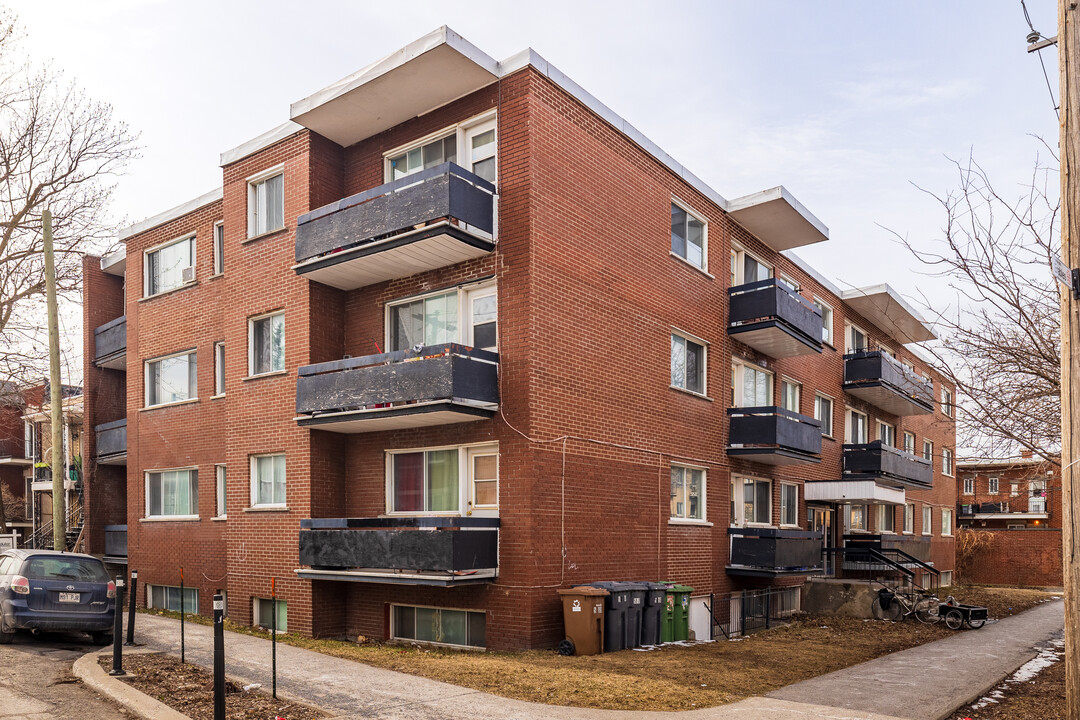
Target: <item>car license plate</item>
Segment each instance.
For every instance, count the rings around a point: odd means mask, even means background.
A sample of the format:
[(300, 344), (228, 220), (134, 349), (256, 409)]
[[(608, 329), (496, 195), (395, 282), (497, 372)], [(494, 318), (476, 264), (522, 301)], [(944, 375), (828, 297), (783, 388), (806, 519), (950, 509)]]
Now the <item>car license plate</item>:
[(80, 593), (60, 592), (59, 595), (59, 602), (64, 603), (76, 603), (80, 602)]

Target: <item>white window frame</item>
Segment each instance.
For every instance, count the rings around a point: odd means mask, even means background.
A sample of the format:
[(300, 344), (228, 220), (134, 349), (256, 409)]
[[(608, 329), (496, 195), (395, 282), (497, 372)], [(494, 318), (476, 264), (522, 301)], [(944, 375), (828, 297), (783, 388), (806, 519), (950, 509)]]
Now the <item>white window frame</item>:
[(213, 258), (212, 269), (212, 278), (224, 273), (224, 224), (223, 219), (215, 222), (213, 226), (212, 239)]
[(145, 250), (143, 254), (143, 299), (163, 295), (176, 290), (196, 284), (196, 279), (181, 283), (175, 286), (164, 289), (160, 289), (153, 293), (150, 292), (150, 256), (160, 251), (183, 242), (190, 242), (190, 248), (191, 268), (197, 268), (197, 255), (196, 232), (189, 232)]
[(755, 364), (732, 360), (732, 407), (759, 407), (755, 404), (746, 404), (743, 395), (743, 376), (747, 369), (764, 374), (767, 379), (767, 393), (766, 404), (761, 407), (770, 407), (774, 405), (775, 399), (775, 378), (774, 373)]
[(818, 308), (822, 314), (823, 327), (822, 332), (822, 341), (826, 344), (833, 346), (834, 341), (833, 332), (833, 325), (834, 313), (831, 305), (817, 296), (813, 302)]
[[(287, 371), (285, 367), (285, 357), (287, 341), (287, 329), (285, 325), (285, 312), (283, 308), (248, 318), (248, 377), (252, 378), (284, 373)], [(254, 329), (255, 323), (272, 318), (280, 315), (282, 319), (283, 336), (282, 355), (282, 370), (272, 369), (260, 373), (255, 373), (255, 356)], [(271, 345), (271, 355), (270, 364), (273, 369), (273, 351)]]
[(258, 232), (257, 227), (259, 214), (258, 201), (258, 186), (279, 175), (284, 176), (284, 163), (281, 163), (250, 176), (245, 179), (247, 190), (247, 239), (250, 240), (282, 230), (287, 226), (287, 222), (284, 205), (285, 194), (286, 196), (284, 178), (282, 180), (282, 226), (275, 228), (268, 228)]
[(482, 297), (492, 293), (496, 299), (496, 345), (494, 351), (498, 352), (499, 325), (501, 318), (498, 305), (498, 290), (496, 281), (488, 279), (483, 281), (419, 294), (396, 299), (385, 304), (384, 311), (384, 346), (388, 351), (391, 349), (392, 313), (393, 308), (434, 297), (457, 293), (458, 319), (458, 331), (457, 340), (452, 341), (463, 345), (474, 346), (471, 306), (471, 300), (475, 297)]
[(990, 476), (988, 479), (988, 495), (998, 495), (1000, 491), (1000, 478), (997, 476)]
[[(288, 465), (286, 453), (277, 452), (275, 453), (265, 453), (249, 455), (250, 502), (249, 508), (287, 509), (288, 500)], [(257, 460), (261, 458), (273, 458), (279, 456), (285, 459), (284, 476), (284, 492), (285, 496), (281, 502), (274, 502), (262, 503), (258, 502), (259, 480), (257, 473)]]
[[(466, 484), (468, 485), (467, 494), (468, 494), (467, 507), (469, 511), (474, 512), (492, 511), (497, 513), (499, 508), (500, 462), (500, 456), (498, 444), (462, 448), (466, 453), (467, 475)], [(495, 458), (496, 476), (495, 475), (496, 500), (494, 504), (477, 504), (476, 497), (475, 458), (490, 456)], [(481, 482), (491, 482), (485, 480)]]
[(881, 441), (885, 445), (896, 448), (896, 426), (892, 424), (877, 420), (877, 439)]
[[(869, 532), (869, 506), (865, 503), (850, 503), (844, 505), (843, 520), (845, 529), (849, 532)], [(861, 527), (855, 527), (852, 522), (853, 510), (859, 507), (862, 518)]]
[(737, 244), (733, 243), (731, 249), (731, 261), (733, 266), (730, 279), (731, 287), (737, 287), (749, 283), (745, 278), (743, 257), (748, 255), (760, 265), (769, 270), (768, 278), (775, 278), (775, 266), (771, 263), (765, 261), (761, 257)]
[(683, 486), (686, 492), (690, 492), (688, 478), (690, 472), (701, 472), (701, 478), (698, 502), (700, 510), (700, 517), (691, 517), (687, 514), (690, 503), (687, 495), (684, 508), (687, 512), (682, 515), (671, 514), (669, 508), (669, 522), (674, 523), (699, 524), (708, 524), (707, 505), (707, 469), (703, 467), (681, 463), (671, 463), (671, 471), (677, 468), (684, 471), (683, 478)]
[[(672, 256), (705, 273), (709, 273), (708, 264), (709, 250), (708, 238), (709, 224), (707, 219), (699, 212), (695, 210), (687, 203), (675, 196), (671, 196), (671, 204), (680, 208), (689, 216), (695, 219), (702, 224), (702, 264), (698, 265), (691, 261), (688, 257), (680, 255), (669, 247), (669, 251)], [(685, 240), (689, 243), (688, 239)]]
[(466, 613), (466, 629), (469, 625), (467, 613), (474, 613), (483, 615), (485, 619), (485, 643), (489, 628), (486, 623), (487, 617), (486, 611), (474, 608), (466, 608), (425, 605), (416, 605), (405, 603), (390, 603), (390, 636), (393, 640), (419, 644), (424, 646), (443, 647), (472, 650), (483, 650), (487, 645), (465, 645), (433, 641), (412, 639), (399, 636), (395, 608), (410, 608), (414, 611), (418, 609), (456, 612)]
[(968, 477), (963, 479), (963, 495), (973, 495), (975, 490), (975, 477)]
[[(149, 469), (144, 471), (144, 519), (170, 521), (199, 520), (198, 509), (199, 505), (198, 488), (198, 466), (188, 466), (186, 467), (164, 468)], [(188, 472), (189, 498), (194, 500), (196, 513), (192, 514), (151, 514), (151, 508), (150, 475), (169, 472)], [(195, 493), (191, 492), (191, 473), (195, 473)]]
[[(815, 393), (815, 402), (814, 417), (821, 422), (822, 434), (825, 437), (833, 437), (834, 423), (834, 416), (835, 398), (821, 393)], [(827, 400), (829, 409), (827, 421), (825, 417), (819, 417), (820, 413), (820, 406), (819, 399)]]
[(952, 516), (952, 508), (941, 508), (941, 537), (950, 537), (953, 535)]
[[(801, 413), (802, 385), (803, 384), (788, 377), (781, 376), (781, 383), (780, 403), (783, 408), (795, 413)], [(785, 392), (785, 386), (794, 388), (794, 402), (795, 408), (787, 407), (787, 392)]]
[(384, 184), (392, 181), (390, 161), (393, 158), (434, 141), (454, 135), (456, 140), (456, 157), (455, 164), (471, 173), (471, 155), (466, 136), (481, 132), (486, 132), (487, 128), (482, 126), (489, 123), (496, 131), (496, 150), (495, 154), (496, 164), (496, 183), (499, 177), (500, 152), (497, 122), (497, 112), (493, 109), (467, 119), (458, 124), (450, 125), (404, 144), (383, 152)]
[[(198, 400), (197, 357), (197, 351), (194, 347), (185, 350), (144, 360), (144, 408), (156, 408), (193, 402)], [(149, 404), (151, 394), (150, 389), (150, 366), (163, 361), (185, 356), (191, 356), (195, 357), (196, 376), (194, 386), (189, 386), (190, 395), (186, 399), (153, 404)]]
[[(875, 520), (876, 528), (879, 533), (895, 534), (895, 511), (892, 505), (878, 504), (877, 511)], [(891, 527), (886, 527), (887, 524), (891, 524)]]
[(948, 417), (953, 417), (953, 394), (946, 388), (943, 385), (941, 389), (942, 395), (941, 408), (944, 415)]
[(933, 459), (933, 452), (934, 446), (933, 442), (927, 439), (924, 439), (923, 444), (923, 448), (921, 458), (932, 463)]
[(861, 327), (849, 322), (845, 324), (845, 353), (849, 354), (856, 351), (853, 340), (853, 332), (856, 331), (863, 336), (865, 343), (861, 351), (868, 351), (870, 348), (870, 337)]
[[(263, 600), (271, 604), (274, 599), (269, 597), (264, 597), (252, 596), (252, 613), (253, 627), (261, 628), (267, 632), (271, 632), (272, 622), (262, 624), (262, 616), (261, 605)], [(277, 596), (276, 598), (278, 614), (284, 613), (285, 617), (285, 627), (278, 626), (276, 629), (277, 634), (287, 633), (288, 621), (288, 602)]]
[(1020, 482), (1010, 482), (1010, 497), (1020, 497)]
[[(160, 609), (172, 612), (179, 612), (179, 610), (169, 610), (167, 607), (167, 590), (172, 589), (177, 590), (179, 595), (180, 586), (170, 586), (158, 584), (149, 584), (145, 584), (146, 602), (147, 609)], [(199, 593), (196, 587), (187, 586), (183, 590), (185, 594), (193, 594), (195, 601), (192, 607), (185, 602), (184, 605), (184, 614), (198, 614), (198, 605)], [(153, 599), (154, 589), (163, 587), (165, 600), (163, 606), (158, 606), (154, 604)]]
[[(730, 520), (731, 525), (735, 527), (772, 527), (773, 518), (772, 513), (773, 491), (773, 483), (771, 479), (739, 474), (731, 476), (731, 482), (733, 486), (732, 504), (735, 511)], [(768, 513), (766, 522), (755, 521), (749, 523), (745, 518), (745, 510), (742, 491), (747, 482), (755, 484), (762, 483), (767, 484), (769, 489)], [(757, 505), (757, 493), (755, 488), (754, 499), (755, 509)]]
[[(1047, 481), (1042, 479), (1033, 479), (1029, 481), (1028, 496), (1028, 512), (1035, 513), (1046, 513), (1047, 499), (1046, 493)], [(1038, 504), (1040, 509), (1034, 509), (1033, 503)]]
[[(780, 505), (778, 523), (781, 528), (798, 528), (799, 509), (799, 485), (795, 483), (785, 482), (779, 482), (780, 498)], [(785, 489), (789, 489), (794, 492), (794, 504), (791, 515), (794, 521), (790, 523), (785, 523), (785, 509), (789, 507), (785, 501)]]
[(914, 518), (915, 514), (914, 509), (915, 507), (914, 503), (906, 503), (904, 507), (904, 523), (903, 534), (910, 535), (914, 533)]
[(955, 470), (953, 466), (953, 454), (951, 449), (947, 448), (942, 448), (942, 471), (945, 476), (953, 477)]
[[(850, 444), (867, 444), (870, 442), (869, 437), (869, 415), (853, 408), (849, 406), (846, 409), (846, 425), (845, 430), (846, 438), (846, 442)], [(855, 425), (854, 418), (857, 415), (864, 419), (862, 426), (865, 430), (865, 436), (860, 439), (854, 436)]]
[[(470, 515), (480, 517), (499, 517), (499, 506), (474, 507), (470, 504), (474, 494), (471, 458), (476, 455), (491, 454), (498, 456), (497, 466), (500, 476), (497, 482), (501, 485), (502, 464), (498, 443), (484, 442), (460, 445), (425, 446), (386, 450), (384, 461), (384, 499), (385, 515), (393, 517), (416, 517), (433, 516), (454, 517)], [(399, 454), (422, 453), (455, 450), (458, 454), (458, 509), (454, 511), (397, 511), (392, 509), (394, 490), (394, 457)]]
[[(903, 431), (903, 451), (913, 455), (915, 454), (916, 444), (916, 434), (909, 431)], [(910, 438), (910, 443), (908, 442)]]
[(702, 348), (701, 359), (701, 367), (702, 387), (700, 391), (676, 385), (670, 381), (671, 377), (670, 356), (670, 344), (669, 347), (669, 383), (671, 388), (700, 397), (708, 398), (708, 365), (709, 343), (701, 338), (673, 327), (671, 331), (672, 338), (677, 337), (681, 338), (684, 342), (696, 344)]
[(215, 514), (214, 519), (222, 520), (227, 518), (227, 497), (226, 464), (215, 464)]
[(922, 523), (921, 534), (927, 536), (933, 536), (933, 531), (932, 524), (933, 510), (932, 506), (924, 504), (922, 507)]
[(225, 345), (224, 341), (218, 341), (213, 344), (214, 356), (214, 395), (211, 397), (222, 397), (226, 394), (224, 357)]

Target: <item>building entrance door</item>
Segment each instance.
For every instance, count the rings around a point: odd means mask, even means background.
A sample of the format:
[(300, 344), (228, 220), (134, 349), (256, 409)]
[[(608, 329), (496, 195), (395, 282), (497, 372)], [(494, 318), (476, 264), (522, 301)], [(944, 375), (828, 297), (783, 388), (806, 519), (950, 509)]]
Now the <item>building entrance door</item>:
[(829, 506), (808, 506), (808, 526), (812, 531), (822, 533), (824, 540), (823, 566), (826, 576), (834, 576), (835, 555), (829, 550), (835, 546), (835, 530), (834, 526), (835, 510)]

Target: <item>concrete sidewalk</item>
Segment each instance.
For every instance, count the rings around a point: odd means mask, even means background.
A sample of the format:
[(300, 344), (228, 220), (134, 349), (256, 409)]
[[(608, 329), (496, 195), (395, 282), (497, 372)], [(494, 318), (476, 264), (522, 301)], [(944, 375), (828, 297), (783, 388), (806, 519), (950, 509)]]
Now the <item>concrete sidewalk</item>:
[[(482, 720), (520, 720), (548, 718), (555, 720), (625, 720), (629, 718), (683, 718), (687, 720), (808, 720), (813, 717), (834, 720), (893, 720), (903, 718), (936, 720), (970, 699), (974, 699), (1036, 654), (1034, 646), (1063, 627), (1063, 603), (1053, 602), (979, 630), (959, 632), (954, 636), (785, 688), (769, 695), (719, 707), (685, 712), (623, 712), (552, 706), (503, 698), (458, 686), (373, 667), (282, 644), (278, 645), (278, 691), (322, 708), (340, 718), (416, 718), (432, 720), (467, 717)], [(227, 673), (236, 678), (270, 687), (270, 644), (267, 640), (230, 632), (225, 635)], [(142, 614), (138, 615), (136, 639), (146, 647), (179, 654), (178, 621)], [(187, 660), (210, 668), (212, 664), (210, 626), (186, 625)]]

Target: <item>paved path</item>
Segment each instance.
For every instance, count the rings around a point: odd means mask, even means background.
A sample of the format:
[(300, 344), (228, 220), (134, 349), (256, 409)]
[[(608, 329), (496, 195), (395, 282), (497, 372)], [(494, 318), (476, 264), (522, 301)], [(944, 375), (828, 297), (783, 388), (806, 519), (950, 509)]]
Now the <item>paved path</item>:
[(1063, 602), (1059, 600), (1042, 604), (1031, 610), (985, 626), (981, 629), (960, 631), (948, 638), (883, 657), (770, 692), (768, 697), (796, 702), (826, 704), (854, 710), (872, 711), (917, 720), (938, 720), (949, 715), (957, 708), (981, 696), (987, 690), (1037, 654), (1036, 647), (1062, 631), (1064, 620)]
[[(769, 695), (719, 707), (678, 713), (606, 711), (543, 705), (504, 698), (453, 685), (377, 668), (286, 645), (278, 645), (279, 693), (321, 707), (342, 718), (363, 718), (441, 720), (466, 717), (482, 720), (625, 720), (633, 718), (679, 718), (685, 720), (800, 720), (894, 720), (900, 718), (935, 720), (979, 695), (1036, 654), (1033, 646), (1063, 627), (1063, 604), (1057, 601), (975, 631), (958, 632), (955, 636), (785, 688)], [(228, 673), (246, 682), (258, 682), (270, 687), (270, 641), (227, 632), (225, 638)], [(136, 639), (150, 648), (179, 653), (178, 621), (140, 614)], [(211, 627), (187, 624), (187, 659), (211, 667)]]

